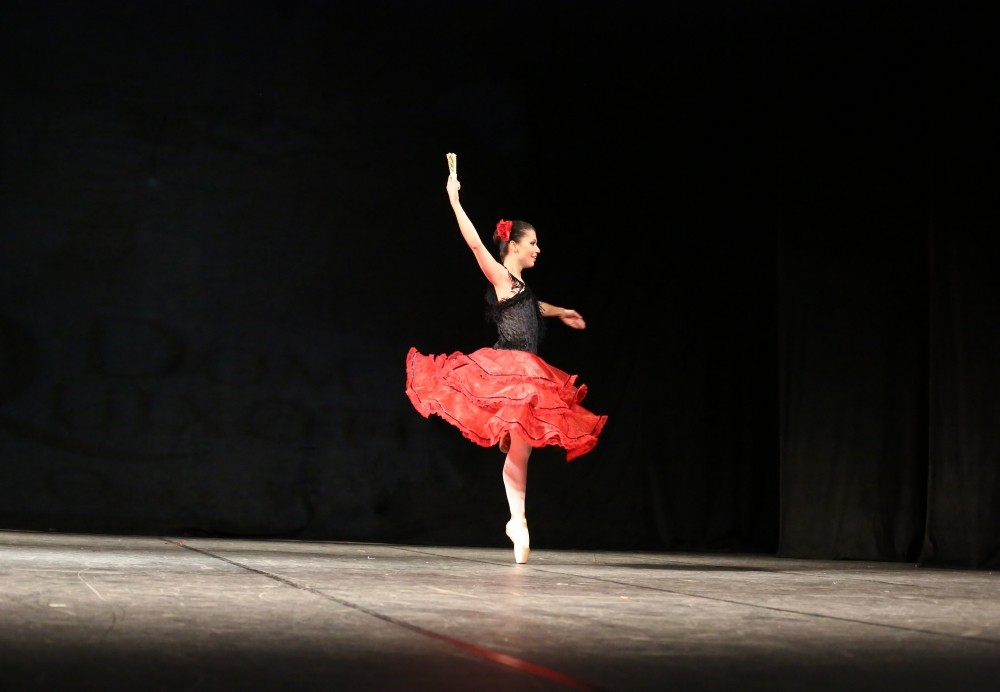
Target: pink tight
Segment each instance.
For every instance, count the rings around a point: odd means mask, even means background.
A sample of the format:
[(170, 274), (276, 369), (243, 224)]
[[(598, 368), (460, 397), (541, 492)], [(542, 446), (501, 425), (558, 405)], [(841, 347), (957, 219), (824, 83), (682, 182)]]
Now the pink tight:
[(502, 473), (504, 485), (512, 517), (525, 515), (525, 501), (527, 480), (528, 462), (532, 449), (529, 444), (515, 435), (511, 435), (510, 447), (505, 460)]

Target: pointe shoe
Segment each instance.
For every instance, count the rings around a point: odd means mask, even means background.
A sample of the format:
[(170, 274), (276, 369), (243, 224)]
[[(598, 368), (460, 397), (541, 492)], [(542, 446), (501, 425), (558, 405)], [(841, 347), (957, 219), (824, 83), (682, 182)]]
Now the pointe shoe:
[(505, 530), (506, 534), (512, 541), (514, 545), (514, 556), (516, 564), (523, 564), (527, 562), (530, 550), (529, 543), (529, 534), (525, 517), (522, 515), (519, 517), (513, 517), (507, 522)]
[(511, 441), (510, 432), (505, 432), (499, 443), (499, 449), (501, 453), (506, 454), (509, 452)]

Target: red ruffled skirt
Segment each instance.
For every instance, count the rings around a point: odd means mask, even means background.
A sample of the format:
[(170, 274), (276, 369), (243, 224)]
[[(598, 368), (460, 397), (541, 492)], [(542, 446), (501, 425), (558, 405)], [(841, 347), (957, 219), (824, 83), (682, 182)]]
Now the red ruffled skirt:
[(557, 445), (565, 449), (568, 462), (591, 450), (608, 417), (595, 414), (579, 405), (587, 393), (586, 385), (575, 386), (577, 377), (552, 366), (536, 355), (525, 351), (482, 348), (470, 354), (456, 352), (449, 355), (424, 355), (411, 347), (406, 360), (406, 393), (414, 406), (425, 418), (434, 413), (460, 430), (464, 437), (481, 446), (488, 447), (498, 444), (505, 432), (513, 432), (533, 446)]

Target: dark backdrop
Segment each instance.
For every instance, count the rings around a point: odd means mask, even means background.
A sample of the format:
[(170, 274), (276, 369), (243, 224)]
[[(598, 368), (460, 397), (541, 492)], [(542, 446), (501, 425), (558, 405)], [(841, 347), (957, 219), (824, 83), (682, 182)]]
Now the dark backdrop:
[(473, 350), (495, 337), (481, 316), (485, 283), (457, 231), (444, 188), (447, 152), (457, 152), (464, 205), (485, 236), (499, 217), (533, 221), (544, 252), (528, 281), (545, 300), (579, 309), (589, 322), (583, 333), (552, 323), (541, 354), (588, 385), (587, 407), (611, 417), (595, 451), (568, 464), (556, 448), (542, 448), (532, 458), (527, 508), (538, 545), (552, 547), (764, 552), (794, 557), (893, 560), (976, 568), (1000, 566), (997, 225), (997, 62), (986, 13), (959, 2), (541, 2), (461, 1), (111, 2), (8, 0), (0, 11), (2, 78), (0, 188), (0, 526), (12, 529), (260, 536), (501, 546), (506, 512), (497, 450), (472, 446), (442, 420), (420, 418), (403, 394), (405, 351)]

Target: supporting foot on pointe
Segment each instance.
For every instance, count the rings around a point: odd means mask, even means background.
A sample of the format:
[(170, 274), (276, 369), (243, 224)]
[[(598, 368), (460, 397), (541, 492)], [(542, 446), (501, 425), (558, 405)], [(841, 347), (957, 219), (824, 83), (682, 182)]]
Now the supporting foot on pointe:
[(512, 516), (506, 525), (506, 535), (512, 540), (514, 549), (514, 556), (516, 564), (523, 564), (527, 562), (530, 549), (529, 545), (530, 543), (526, 519), (524, 515)]

